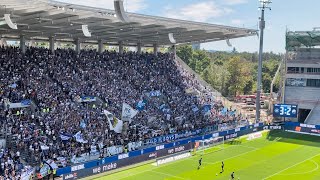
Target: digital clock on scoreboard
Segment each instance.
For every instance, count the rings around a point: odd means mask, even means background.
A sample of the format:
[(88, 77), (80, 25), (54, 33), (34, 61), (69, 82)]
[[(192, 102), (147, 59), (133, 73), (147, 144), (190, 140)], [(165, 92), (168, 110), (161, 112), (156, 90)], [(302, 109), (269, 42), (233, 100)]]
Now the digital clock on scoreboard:
[(288, 117), (297, 118), (297, 113), (298, 107), (297, 105), (287, 104), (274, 104), (273, 112), (273, 116), (276, 117)]

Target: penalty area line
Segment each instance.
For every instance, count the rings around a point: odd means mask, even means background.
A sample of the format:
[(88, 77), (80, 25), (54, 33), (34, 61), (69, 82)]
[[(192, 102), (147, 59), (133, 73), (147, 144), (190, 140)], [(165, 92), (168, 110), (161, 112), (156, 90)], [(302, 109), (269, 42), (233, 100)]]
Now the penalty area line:
[(297, 173), (284, 174), (280, 174), (278, 175), (285, 176), (289, 176), (287, 175), (291, 176), (289, 175), (295, 175), (308, 174), (318, 170), (319, 168), (319, 164), (313, 160), (308, 160), (310, 161), (315, 165), (317, 166), (313, 169), (309, 171), (305, 172)]
[(263, 180), (265, 180), (273, 176), (280, 174), (280, 173), (285, 171), (293, 167), (309, 160), (320, 155), (320, 153), (317, 154), (309, 158), (294, 164), (282, 170), (267, 177), (263, 178)]

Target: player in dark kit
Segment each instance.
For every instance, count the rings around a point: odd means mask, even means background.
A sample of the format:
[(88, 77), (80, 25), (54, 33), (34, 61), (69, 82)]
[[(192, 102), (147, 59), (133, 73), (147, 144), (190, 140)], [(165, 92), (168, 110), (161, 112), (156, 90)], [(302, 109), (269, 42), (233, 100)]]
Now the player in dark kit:
[(199, 160), (198, 170), (199, 170), (201, 165), (202, 165), (202, 156)]
[(223, 160), (221, 166), (221, 170), (220, 174), (224, 172), (224, 164)]
[(234, 172), (232, 172), (231, 175), (231, 179), (233, 180), (234, 178)]

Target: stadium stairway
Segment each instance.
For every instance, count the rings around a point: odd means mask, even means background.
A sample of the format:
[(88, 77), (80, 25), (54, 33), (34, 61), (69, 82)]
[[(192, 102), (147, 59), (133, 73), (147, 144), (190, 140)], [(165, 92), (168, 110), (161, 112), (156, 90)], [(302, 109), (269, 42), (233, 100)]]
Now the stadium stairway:
[[(195, 79), (197, 79), (200, 83), (200, 84), (206, 88), (211, 90), (211, 91), (217, 99), (218, 100), (222, 100), (220, 101), (224, 102), (225, 106), (228, 107), (233, 106), (231, 107), (236, 108), (238, 113), (241, 112), (241, 107), (236, 106), (235, 104), (224, 97), (223, 98), (222, 94), (215, 89), (209, 84), (201, 78), (199, 74), (198, 74), (189, 67), (181, 58), (176, 55), (175, 62), (180, 65), (186, 70), (190, 73), (195, 75)], [(242, 114), (246, 115), (245, 113)]]
[(320, 124), (320, 102), (319, 104), (320, 98), (317, 103), (313, 109), (312, 109), (307, 118), (305, 122), (305, 123), (309, 124), (318, 125)]

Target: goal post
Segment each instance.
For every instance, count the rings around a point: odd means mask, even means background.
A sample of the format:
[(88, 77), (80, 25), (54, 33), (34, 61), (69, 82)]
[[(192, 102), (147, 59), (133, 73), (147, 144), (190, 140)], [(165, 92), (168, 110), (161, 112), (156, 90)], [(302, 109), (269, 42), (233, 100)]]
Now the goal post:
[(202, 155), (213, 152), (218, 151), (223, 149), (224, 145), (224, 137), (216, 137), (214, 138), (207, 139), (205, 140), (201, 140), (195, 141), (194, 150), (194, 154), (196, 154), (198, 153)]

